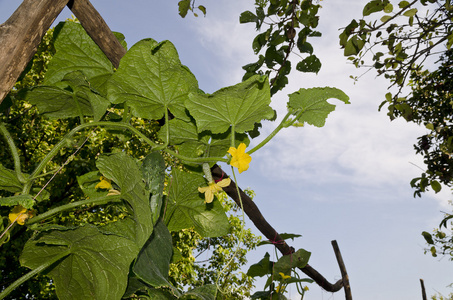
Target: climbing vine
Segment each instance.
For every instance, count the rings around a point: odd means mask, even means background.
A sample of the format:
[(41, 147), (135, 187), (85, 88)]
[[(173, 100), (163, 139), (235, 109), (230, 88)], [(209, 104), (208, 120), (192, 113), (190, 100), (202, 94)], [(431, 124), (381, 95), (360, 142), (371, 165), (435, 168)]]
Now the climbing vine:
[[(0, 242), (9, 243), (9, 233), (15, 226), (24, 226), (34, 234), (25, 244), (19, 262), (31, 272), (19, 278), (0, 293), (1, 300), (25, 281), (42, 272), (51, 277), (59, 299), (117, 299), (132, 297), (139, 292), (152, 299), (214, 299), (222, 288), (215, 283), (203, 285), (185, 292), (169, 282), (168, 274), (173, 255), (171, 232), (191, 228), (204, 237), (218, 237), (228, 233), (231, 225), (217, 194), (233, 183), (230, 178), (217, 179), (210, 171), (220, 163), (228, 164), (242, 172), (253, 167), (253, 155), (284, 128), (308, 124), (321, 127), (335, 106), (326, 101), (332, 97), (348, 103), (348, 97), (335, 87), (301, 89), (289, 95), (287, 113), (273, 132), (254, 148), (249, 149), (250, 141), (259, 122), (275, 119), (275, 112), (271, 107), (271, 86), (265, 74), (249, 75), (244, 81), (209, 94), (200, 91), (195, 75), (180, 62), (177, 51), (170, 41), (141, 40), (129, 49), (116, 69), (78, 23), (64, 22), (55, 29), (55, 54), (50, 63), (42, 85), (26, 90), (25, 99), (38, 108), (40, 114), (51, 119), (63, 119), (74, 118), (78, 120), (66, 135), (27, 173), (22, 167), (17, 143), (8, 132), (8, 124), (0, 124), (0, 134), (8, 147), (15, 169), (9, 169), (0, 164), (0, 189), (10, 192), (10, 196), (0, 198), (0, 205), (11, 207), (8, 224), (1, 233)], [(83, 200), (68, 203), (37, 213), (42, 195), (53, 194), (39, 179), (58, 175), (59, 170), (49, 170), (48, 167), (56, 155), (66, 151), (71, 154), (60, 169), (71, 162), (85, 142), (83, 136), (95, 135), (101, 130), (107, 130), (112, 136), (133, 136), (151, 150), (143, 157), (133, 157), (124, 150), (89, 158), (96, 163), (85, 173), (77, 174), (77, 185), (85, 196)], [(261, 262), (249, 272), (250, 276), (270, 276), (263, 293), (280, 295), (290, 283), (312, 282), (310, 279), (299, 278), (294, 269), (307, 266), (310, 253), (300, 248), (284, 256), (269, 267), (269, 260)], [(55, 215), (89, 205), (100, 205), (115, 204), (122, 208), (115, 219), (101, 224), (96, 223), (67, 226), (55, 222)], [(160, 124), (157, 139), (146, 135), (141, 127), (156, 126), (156, 122)], [(179, 163), (167, 164), (163, 157), (172, 161)], [(140, 126), (131, 120), (143, 120)], [(218, 277), (226, 275), (220, 270)]]

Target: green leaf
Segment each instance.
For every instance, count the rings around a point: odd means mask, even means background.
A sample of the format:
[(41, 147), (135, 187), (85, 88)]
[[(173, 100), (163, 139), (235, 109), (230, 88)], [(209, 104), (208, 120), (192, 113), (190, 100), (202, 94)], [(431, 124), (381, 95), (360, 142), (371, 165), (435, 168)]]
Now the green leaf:
[(225, 133), (232, 125), (236, 132), (242, 133), (246, 131), (254, 129), (254, 124), (264, 119), (269, 119), (274, 116), (274, 112), (270, 105), (270, 91), (267, 77), (255, 75), (245, 81), (234, 86), (227, 87), (217, 91), (211, 95), (204, 95), (191, 93), (188, 100), (186, 102), (186, 106), (190, 113), (195, 118), (199, 134), (207, 129), (213, 133)]
[(205, 17), (206, 15), (206, 7), (205, 6), (199, 5), (198, 8), (203, 14)]
[(388, 20), (392, 18), (392, 16), (387, 15), (383, 15), (385, 16), (381, 17), (380, 21), (384, 23), (388, 21)]
[(415, 16), (415, 14), (419, 11), (415, 8), (414, 8), (412, 9), (411, 9), (403, 13), (404, 16), (411, 17)]
[(125, 36), (122, 33), (118, 32), (114, 32), (113, 30), (113, 33), (123, 47), (123, 48), (127, 50), (127, 44), (125, 40)]
[(266, 253), (263, 259), (262, 259), (257, 263), (250, 266), (247, 272), (247, 275), (251, 277), (261, 277), (270, 274), (272, 274), (273, 262), (270, 262), (269, 259), (270, 255), (266, 251)]
[(121, 60), (119, 68), (112, 77), (108, 85), (108, 90), (109, 100), (113, 103), (121, 103), (125, 102), (131, 109), (132, 115), (143, 118), (160, 120), (168, 109), (175, 116), (180, 119), (189, 120), (184, 107), (184, 102), (187, 98), (189, 92), (194, 92), (198, 90), (198, 84), (196, 79), (189, 69), (181, 64), (176, 50), (172, 42), (166, 41), (159, 43), (151, 39), (145, 39), (135, 44), (125, 55)]
[(63, 253), (69, 254), (47, 269), (47, 275), (51, 277), (55, 284), (58, 298), (63, 300), (70, 299), (94, 299), (101, 300), (120, 299), (126, 290), (128, 273), (131, 262), (136, 256), (139, 250), (134, 242), (126, 238), (113, 235), (103, 235), (95, 226), (87, 225), (74, 230), (56, 231), (43, 235), (35, 240), (31, 239), (26, 243), (20, 259), (21, 265), (33, 269), (40, 267), (44, 263)]
[(150, 202), (150, 206), (152, 211), (153, 217), (153, 224), (156, 224), (159, 218), (161, 213), (163, 192), (165, 184), (165, 171), (166, 167), (165, 162), (162, 156), (159, 152), (152, 152), (146, 156), (141, 166), (142, 176), (145, 181), (145, 188), (151, 193)]
[(217, 289), (215, 284), (205, 284), (207, 285), (200, 286), (189, 291), (182, 295), (183, 296), (178, 299), (185, 300), (215, 300), (216, 298), (216, 291)]
[(141, 250), (133, 266), (133, 271), (138, 278), (149, 285), (157, 287), (160, 286), (172, 286), (168, 281), (169, 266), (172, 255), (172, 239), (170, 233), (161, 219), (156, 225), (152, 234)]
[(400, 1), (398, 5), (400, 7), (398, 8), (403, 8), (409, 5), (410, 3), (407, 1)]
[(96, 89), (101, 90), (103, 85), (113, 72), (113, 65), (102, 51), (88, 35), (80, 24), (73, 22), (61, 22), (55, 29), (55, 46), (56, 52), (49, 64), (43, 85), (49, 85), (54, 84), (63, 79), (66, 74), (76, 71), (80, 71), (87, 76), (88, 81), (91, 82)]
[(423, 231), (422, 234), (428, 244), (434, 244), (434, 242), (432, 238), (432, 235), (429, 233), (425, 231)]
[(6, 168), (1, 164), (0, 165), (0, 190), (4, 190), (15, 193), (18, 192), (22, 191), (23, 184), (22, 186), (22, 184), (18, 179), (14, 171)]
[(289, 100), (288, 107), (292, 114), (296, 115), (297, 121), (301, 124), (307, 123), (319, 127), (324, 126), (327, 117), (330, 112), (334, 111), (335, 105), (328, 103), (326, 99), (334, 98), (338, 99), (349, 105), (349, 98), (345, 93), (340, 90), (335, 88), (326, 87), (324, 88), (319, 88), (301, 89), (294, 93), (289, 95)]
[(170, 231), (177, 231), (182, 229), (194, 227), (197, 232), (204, 237), (212, 237), (223, 236), (229, 232), (229, 223), (226, 215), (220, 202), (216, 199), (210, 204), (204, 203), (204, 197), (198, 191), (198, 187), (206, 186), (207, 182), (202, 175), (195, 173), (189, 173), (173, 169), (171, 182), (169, 184), (170, 188), (168, 193), (168, 197), (165, 218), (165, 223)]
[(244, 23), (254, 22), (258, 21), (258, 17), (256, 15), (249, 11), (245, 11), (240, 14), (240, 16), (239, 20), (241, 24)]
[(435, 192), (436, 193), (440, 192), (442, 188), (441, 184), (438, 181), (434, 180), (430, 182), (430, 184), (432, 188)]
[(373, 13), (381, 11), (388, 5), (389, 1), (387, 0), (373, 0), (366, 4), (363, 10), (363, 16), (367, 16)]
[(151, 235), (153, 228), (153, 224), (152, 213), (149, 201), (150, 194), (145, 189), (145, 184), (141, 176), (142, 173), (134, 159), (123, 152), (110, 155), (101, 156), (96, 163), (96, 165), (102, 174), (107, 178), (112, 180), (120, 187), (121, 197), (129, 203), (132, 209), (135, 223), (135, 240), (138, 246), (141, 248)]
[(297, 46), (300, 52), (303, 53), (307, 53), (312, 54), (314, 50), (311, 44), (307, 42), (302, 42), (301, 39), (298, 39)]
[(387, 13), (391, 13), (393, 10), (393, 5), (390, 3), (388, 3), (384, 8), (384, 12)]
[(179, 11), (179, 15), (184, 18), (187, 14), (187, 13), (190, 8), (190, 0), (182, 0), (178, 2)]
[(311, 253), (303, 249), (300, 249), (295, 252), (289, 255), (286, 255), (280, 258), (274, 265), (274, 274), (277, 274), (281, 272), (286, 275), (290, 275), (292, 267), (293, 268), (302, 268), (306, 266), (310, 257)]
[(62, 88), (55, 86), (38, 86), (26, 93), (26, 100), (37, 106), (41, 114), (45, 114), (48, 118), (68, 118), (82, 116), (94, 116), (95, 121), (100, 120), (110, 103), (105, 98), (91, 90), (84, 74), (79, 71), (75, 71), (64, 76), (63, 80), (64, 84)]
[[(290, 239), (295, 240), (293, 239), (299, 237), (303, 236), (299, 234), (281, 233), (279, 234), (282, 241), (288, 239)], [(261, 241), (257, 246), (265, 245), (268, 244), (272, 244), (272, 242), (267, 240), (265, 241)]]
[(312, 72), (317, 74), (319, 71), (322, 65), (319, 59), (314, 55), (310, 55), (301, 61), (297, 64), (296, 69), (301, 72)]
[(0, 206), (13, 206), (20, 205), (27, 209), (31, 209), (33, 207), (34, 203), (33, 196), (28, 194), (21, 194), (23, 195), (18, 195), (7, 197), (1, 197), (0, 200)]

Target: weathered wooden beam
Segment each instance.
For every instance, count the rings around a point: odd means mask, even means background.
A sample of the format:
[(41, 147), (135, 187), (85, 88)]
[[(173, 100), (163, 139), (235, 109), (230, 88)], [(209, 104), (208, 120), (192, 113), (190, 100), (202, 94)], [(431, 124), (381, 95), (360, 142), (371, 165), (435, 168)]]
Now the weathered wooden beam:
[(337, 260), (342, 276), (344, 290), (345, 292), (345, 299), (348, 300), (352, 300), (352, 295), (349, 280), (348, 274), (339, 248), (338, 243), (334, 239), (331, 243), (333, 247)]
[(97, 10), (92, 5), (88, 0), (70, 0), (67, 5), (78, 19), (88, 34), (104, 53), (117, 69), (120, 61), (126, 52), (125, 48), (121, 46), (120, 42), (119, 42)]
[(67, 4), (69, 0), (24, 0), (7, 21), (0, 25), (0, 104), (13, 87), (19, 77), (35, 53), (44, 35), (56, 18)]

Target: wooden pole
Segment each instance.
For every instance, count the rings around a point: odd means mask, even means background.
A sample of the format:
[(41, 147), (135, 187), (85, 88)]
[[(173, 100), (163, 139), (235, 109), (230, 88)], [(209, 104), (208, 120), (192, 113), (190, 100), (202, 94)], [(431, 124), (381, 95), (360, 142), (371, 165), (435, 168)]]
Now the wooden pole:
[(331, 243), (333, 247), (337, 260), (342, 276), (343, 285), (345, 293), (345, 299), (348, 300), (352, 300), (352, 295), (350, 287), (349, 279), (343, 259), (337, 243), (334, 239)]
[(67, 5), (78, 19), (87, 33), (100, 48), (116, 68), (118, 68), (120, 60), (126, 54), (126, 50), (120, 43), (97, 10), (92, 5), (88, 0), (70, 0)]
[(424, 284), (424, 280), (422, 279), (420, 279), (421, 288), (422, 292), (422, 298), (423, 300), (427, 300), (427, 298)]
[(19, 77), (35, 53), (44, 35), (56, 18), (67, 4), (69, 0), (24, 0), (7, 21), (0, 25), (0, 104), (13, 87)]

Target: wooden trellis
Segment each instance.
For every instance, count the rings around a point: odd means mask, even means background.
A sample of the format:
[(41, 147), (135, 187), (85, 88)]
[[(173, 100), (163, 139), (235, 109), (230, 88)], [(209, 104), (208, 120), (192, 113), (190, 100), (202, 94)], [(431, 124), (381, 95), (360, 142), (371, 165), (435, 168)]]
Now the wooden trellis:
[[(78, 19), (88, 34), (105, 54), (117, 69), (119, 62), (126, 52), (101, 16), (88, 0), (24, 0), (22, 3), (6, 22), (0, 25), (0, 104), (13, 87), (19, 77), (35, 53), (40, 42), (46, 32), (66, 5)], [(280, 238), (280, 234), (268, 223), (255, 204), (243, 191), (239, 189), (245, 213), (265, 237), (274, 243), (280, 252), (284, 255), (291, 255), (295, 250)], [(344, 286), (345, 300), (352, 300), (348, 276), (336, 241), (331, 241), (333, 246), (343, 278), (332, 284), (309, 264), (300, 270), (311, 278), (327, 292), (337, 292)], [(223, 190), (240, 206), (240, 199), (236, 189), (236, 184), (233, 182)], [(218, 165), (213, 167), (212, 172), (215, 179), (228, 177)]]

